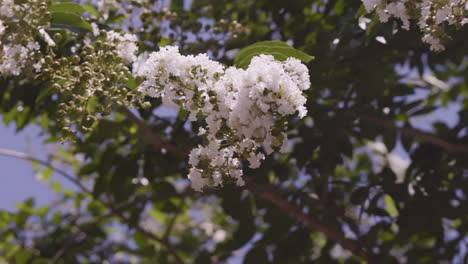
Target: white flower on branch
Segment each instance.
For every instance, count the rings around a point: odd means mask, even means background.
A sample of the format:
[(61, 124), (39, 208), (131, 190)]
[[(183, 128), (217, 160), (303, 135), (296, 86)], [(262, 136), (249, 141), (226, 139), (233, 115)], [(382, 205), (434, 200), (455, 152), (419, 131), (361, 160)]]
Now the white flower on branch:
[(123, 34), (118, 33), (114, 31), (111, 31), (107, 32), (107, 39), (112, 43), (116, 45), (117, 53), (119, 57), (123, 58), (125, 62), (129, 64), (133, 63), (136, 59), (137, 58), (135, 54), (137, 52), (138, 48), (136, 44), (138, 40), (136, 36), (132, 34), (127, 33)]
[(290, 58), (283, 62), (277, 61), (270, 55), (255, 56), (246, 70), (233, 67), (226, 68), (219, 63), (211, 60), (205, 54), (184, 56), (179, 53), (178, 48), (169, 46), (150, 54), (145, 63), (138, 62), (138, 73), (145, 78), (138, 90), (144, 95), (161, 98), (165, 106), (188, 111), (190, 120), (202, 119), (207, 125), (200, 129), (199, 135), (205, 137), (207, 144), (199, 146), (191, 151), (189, 156), (190, 170), (189, 177), (195, 190), (201, 190), (205, 186), (217, 186), (222, 184), (222, 179), (232, 178), (241, 186), (244, 182), (242, 178), (241, 160), (247, 160), (251, 168), (258, 168), (265, 157), (264, 153), (269, 154), (278, 149), (286, 151), (287, 137), (283, 130), (286, 125), (283, 118), (296, 114), (301, 118), (308, 114), (305, 107), (306, 99), (302, 92), (310, 87), (308, 68), (298, 60)]
[(417, 20), (420, 30), (424, 33), (423, 42), (428, 43), (432, 51), (440, 51), (445, 49), (441, 41), (441, 37), (445, 36), (444, 28), (442, 24), (446, 22), (450, 25), (456, 24), (460, 26), (464, 25), (468, 19), (464, 15), (468, 9), (468, 6), (465, 0), (435, 1), (427, 0), (419, 1), (397, 0), (399, 1), (376, 0), (362, 0), (362, 1), (367, 12), (375, 11), (378, 15), (381, 22), (386, 22), (392, 17), (399, 19), (403, 23), (402, 28), (410, 30), (410, 19)]

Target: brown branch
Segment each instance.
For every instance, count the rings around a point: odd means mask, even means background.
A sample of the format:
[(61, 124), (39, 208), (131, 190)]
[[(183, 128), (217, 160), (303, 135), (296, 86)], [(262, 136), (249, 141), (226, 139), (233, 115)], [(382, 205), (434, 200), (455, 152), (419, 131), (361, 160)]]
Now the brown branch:
[(436, 136), (426, 132), (411, 128), (404, 127), (400, 127), (390, 122), (378, 117), (371, 116), (367, 114), (361, 113), (357, 113), (348, 111), (343, 114), (358, 118), (366, 122), (379, 126), (383, 128), (394, 130), (403, 134), (409, 136), (416, 138), (420, 140), (440, 147), (450, 152), (468, 152), (468, 146), (452, 143), (439, 138)]
[(122, 108), (122, 112), (133, 122), (137, 125), (141, 132), (150, 142), (152, 144), (158, 148), (161, 149), (166, 149), (167, 151), (172, 153), (181, 158), (186, 159), (188, 154), (182, 151), (181, 151), (175, 146), (160, 139), (151, 129), (148, 125), (147, 125), (127, 108)]
[(165, 233), (163, 237), (165, 239), (169, 239), (171, 232), (175, 224), (177, 219), (183, 208), (185, 204), (185, 199), (182, 199), (180, 203), (176, 208), (176, 210), (173, 216), (169, 221), (167, 225), (167, 227)]
[[(355, 241), (346, 238), (340, 233), (330, 229), (326, 224), (320, 222), (305, 214), (297, 207), (289, 203), (280, 196), (281, 191), (277, 190), (272, 190), (273, 186), (261, 186), (246, 178), (246, 186), (252, 193), (270, 201), (280, 209), (287, 212), (306, 225), (311, 228), (319, 231), (345, 248), (349, 250), (355, 255), (360, 257), (371, 264), (378, 263), (375, 258), (371, 253), (367, 252)], [(177, 155), (186, 158), (187, 154), (179, 150), (174, 146), (164, 142), (156, 135), (152, 132), (150, 128), (127, 109), (123, 112), (134, 122), (138, 125), (142, 132), (150, 141), (155, 147), (159, 148), (163, 147)]]
[[(112, 203), (103, 201), (95, 197), (94, 196), (91, 190), (87, 189), (80, 181), (65, 171), (58, 168), (52, 164), (50, 162), (38, 159), (30, 155), (23, 153), (9, 150), (5, 149), (0, 149), (0, 155), (12, 157), (20, 159), (32, 161), (37, 162), (43, 165), (52, 169), (59, 174), (76, 185), (85, 193), (86, 193), (92, 197), (97, 201), (101, 203), (111, 211), (112, 215), (119, 217), (127, 226), (136, 230), (142, 233), (148, 237), (160, 243), (167, 248), (169, 252), (173, 257), (178, 264), (184, 264), (184, 262), (177, 253), (176, 249), (165, 239), (161, 239), (149, 231), (148, 231), (139, 225), (134, 223), (123, 215), (120, 206), (117, 210)], [(52, 260), (55, 262), (59, 260), (64, 253), (60, 251), (56, 253), (57, 257)], [(124, 207), (128, 206), (128, 204), (123, 204)], [(62, 249), (66, 251), (66, 248)]]
[(58, 262), (64, 255), (69, 248), (75, 243), (79, 243), (76, 241), (80, 241), (86, 238), (86, 234), (85, 233), (80, 233), (77, 238), (73, 234), (71, 239), (65, 242), (63, 246), (57, 251), (49, 262), (49, 264), (54, 264)]
[(368, 252), (358, 244), (358, 242), (347, 238), (337, 231), (331, 229), (325, 224), (304, 213), (300, 208), (288, 202), (277, 194), (280, 192), (271, 186), (259, 185), (250, 180), (246, 180), (246, 186), (252, 193), (261, 197), (269, 201), (282, 210), (288, 213), (310, 228), (318, 231), (322, 233), (339, 244), (344, 248), (350, 250), (355, 255), (360, 257), (371, 264), (377, 264), (378, 262), (375, 256), (370, 252)]

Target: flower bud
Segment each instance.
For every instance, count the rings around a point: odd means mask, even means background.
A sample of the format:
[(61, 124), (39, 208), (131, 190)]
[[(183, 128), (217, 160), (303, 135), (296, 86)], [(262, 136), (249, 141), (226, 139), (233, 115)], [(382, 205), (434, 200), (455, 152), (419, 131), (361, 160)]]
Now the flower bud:
[(61, 41), (63, 38), (61, 34), (59, 33), (55, 33), (53, 36), (53, 40), (57, 43)]
[(72, 63), (77, 64), (80, 62), (80, 57), (77, 55), (73, 55), (70, 59)]

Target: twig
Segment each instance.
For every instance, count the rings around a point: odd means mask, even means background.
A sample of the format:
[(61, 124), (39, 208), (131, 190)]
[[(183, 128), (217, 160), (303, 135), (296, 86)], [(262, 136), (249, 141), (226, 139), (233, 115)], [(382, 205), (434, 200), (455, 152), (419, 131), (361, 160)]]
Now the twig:
[(84, 233), (80, 233), (76, 238), (74, 237), (71, 239), (65, 242), (65, 244), (57, 251), (49, 262), (49, 264), (53, 264), (57, 263), (60, 259), (72, 245), (76, 242), (78, 243), (80, 241), (86, 238), (86, 234)]
[(108, 208), (110, 209), (112, 213), (120, 218), (126, 223), (128, 227), (132, 228), (143, 234), (151, 239), (156, 241), (165, 246), (178, 264), (184, 264), (184, 262), (178, 254), (176, 249), (171, 245), (167, 239), (161, 238), (160, 238), (151, 232), (145, 229), (139, 225), (134, 223), (130, 219), (126, 217), (120, 212), (115, 209), (112, 204), (108, 204)]
[(6, 149), (0, 149), (0, 155), (5, 156), (13, 157), (15, 158), (36, 162), (44, 166), (52, 168), (55, 171), (60, 174), (65, 178), (76, 185), (81, 190), (86, 193), (90, 193), (90, 192), (81, 182), (71, 175), (65, 171), (52, 165), (50, 162), (41, 160), (34, 157), (25, 153), (10, 150)]
[(176, 209), (174, 216), (170, 219), (168, 224), (167, 225), (166, 231), (163, 237), (165, 240), (169, 239), (170, 235), (170, 234), (175, 223), (181, 211), (184, 206), (185, 199), (182, 199)]

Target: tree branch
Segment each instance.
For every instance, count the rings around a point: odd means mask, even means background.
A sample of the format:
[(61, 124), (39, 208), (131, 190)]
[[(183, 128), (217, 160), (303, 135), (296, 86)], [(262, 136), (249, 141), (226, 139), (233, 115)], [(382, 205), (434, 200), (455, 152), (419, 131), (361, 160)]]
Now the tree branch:
[[(272, 186), (261, 186), (246, 178), (246, 186), (252, 193), (272, 202), (275, 205), (282, 210), (290, 214), (311, 228), (319, 231), (345, 248), (349, 250), (355, 255), (360, 257), (371, 264), (378, 263), (375, 258), (371, 253), (367, 252), (355, 241), (346, 238), (341, 234), (332, 230), (325, 224), (320, 222), (305, 214), (297, 207), (289, 203), (279, 195), (280, 191), (275, 189), (274, 191)], [(177, 149), (177, 147), (164, 142), (155, 134), (151, 130), (150, 128), (127, 109), (124, 112), (130, 119), (138, 125), (142, 132), (150, 141), (155, 147), (159, 148), (163, 147), (177, 155), (186, 158), (187, 154)]]
[[(88, 194), (92, 197), (97, 201), (101, 203), (111, 211), (112, 215), (119, 217), (127, 226), (136, 230), (142, 233), (148, 237), (160, 243), (166, 247), (169, 252), (173, 257), (178, 264), (184, 264), (184, 262), (177, 253), (176, 249), (165, 239), (161, 239), (149, 231), (148, 231), (139, 225), (134, 223), (124, 216), (120, 210), (122, 208), (116, 209), (112, 203), (103, 201), (95, 197), (94, 196), (91, 190), (87, 189), (81, 182), (74, 177), (69, 174), (65, 171), (58, 168), (49, 162), (38, 159), (32, 156), (25, 153), (18, 152), (5, 149), (0, 149), (0, 155), (12, 157), (20, 159), (32, 161), (37, 162), (47, 167), (51, 168), (65, 178), (79, 187), (81, 191)], [(53, 260), (56, 262), (65, 253), (59, 250)], [(66, 250), (67, 246), (63, 249)], [(125, 204), (125, 206), (129, 205)]]
[(360, 257), (370, 264), (377, 264), (378, 262), (375, 256), (370, 252), (368, 252), (359, 245), (357, 241), (354, 241), (345, 237), (340, 233), (331, 229), (325, 224), (314, 219), (305, 213), (298, 207), (288, 202), (277, 194), (280, 192), (271, 186), (259, 185), (250, 180), (246, 180), (246, 187), (253, 193), (271, 202), (282, 210), (288, 213), (310, 228), (319, 231), (345, 248), (351, 251), (355, 255)]
[(181, 151), (175, 146), (160, 139), (151, 129), (148, 125), (147, 125), (127, 108), (122, 108), (122, 112), (133, 122), (137, 125), (141, 132), (150, 142), (152, 144), (158, 148), (161, 149), (165, 149), (169, 152), (170, 152), (183, 159), (187, 158), (188, 153)]
[(69, 248), (75, 243), (78, 243), (78, 241), (81, 241), (85, 239), (86, 238), (86, 234), (85, 233), (80, 233), (77, 238), (73, 234), (71, 239), (65, 242), (63, 246), (57, 251), (49, 262), (49, 264), (54, 264), (58, 262), (64, 255)]
[(0, 149), (0, 155), (5, 156), (13, 157), (15, 158), (36, 162), (44, 166), (51, 168), (55, 171), (60, 174), (69, 181), (76, 185), (80, 190), (86, 193), (90, 193), (90, 192), (81, 182), (71, 175), (65, 171), (52, 165), (50, 162), (41, 160), (30, 155), (25, 153), (10, 150), (6, 149)]
[(184, 264), (184, 262), (178, 254), (176, 249), (170, 244), (168, 240), (164, 238), (160, 238), (151, 232), (145, 229), (141, 226), (140, 225), (135, 223), (128, 218), (124, 216), (123, 212), (118, 211), (114, 208), (112, 204), (108, 204), (108, 207), (115, 216), (117, 216), (124, 221), (127, 225), (129, 227), (143, 234), (151, 239), (156, 241), (165, 246), (169, 252), (178, 264)]
[(390, 122), (378, 117), (371, 116), (367, 114), (361, 113), (357, 113), (348, 111), (343, 114), (358, 118), (366, 122), (379, 126), (383, 128), (390, 129), (401, 133), (405, 135), (413, 137), (425, 142), (438, 146), (450, 152), (468, 152), (468, 146), (448, 142), (433, 135), (429, 133), (412, 128), (400, 127)]
[(173, 216), (169, 221), (167, 225), (167, 227), (165, 233), (163, 237), (165, 239), (169, 239), (171, 232), (176, 222), (177, 218), (182, 210), (185, 204), (185, 199), (182, 199), (179, 204), (178, 206), (177, 204), (176, 210)]

